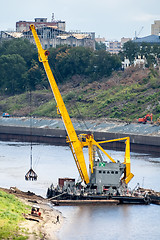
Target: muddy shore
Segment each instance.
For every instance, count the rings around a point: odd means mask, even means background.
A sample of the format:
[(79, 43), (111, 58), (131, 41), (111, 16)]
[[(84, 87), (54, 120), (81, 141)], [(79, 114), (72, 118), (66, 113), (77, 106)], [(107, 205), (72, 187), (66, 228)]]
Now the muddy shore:
[[(27, 205), (32, 206), (35, 204), (39, 206), (40, 207), (41, 215), (42, 217), (36, 221), (32, 219), (26, 219), (26, 215), (24, 215), (24, 221), (20, 223), (19, 227), (24, 230), (25, 228), (24, 235), (30, 237), (27, 239), (32, 240), (42, 240), (40, 239), (47, 240), (57, 240), (56, 232), (57, 234), (57, 232), (61, 227), (63, 223), (63, 217), (61, 213), (57, 210), (54, 209), (51, 204), (48, 200), (29, 191), (27, 192), (23, 192), (18, 189), (15, 187), (11, 187), (10, 189), (0, 188), (0, 190), (7, 192), (7, 193), (15, 195), (18, 199)], [(58, 220), (60, 221), (57, 221), (57, 215), (58, 216)], [(27, 232), (27, 235), (25, 235), (25, 232)]]

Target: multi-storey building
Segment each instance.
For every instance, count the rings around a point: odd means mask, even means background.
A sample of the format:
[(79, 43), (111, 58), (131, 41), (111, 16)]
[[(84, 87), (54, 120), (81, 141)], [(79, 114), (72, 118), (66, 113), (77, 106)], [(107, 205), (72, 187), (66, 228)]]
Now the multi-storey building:
[(121, 47), (123, 47), (124, 43), (125, 43), (132, 40), (132, 38), (127, 38), (123, 37), (122, 39), (121, 37)]
[(112, 54), (118, 54), (121, 49), (121, 42), (115, 41), (109, 41), (106, 43), (107, 49), (106, 50)]
[(46, 49), (51, 47), (55, 47), (59, 45), (67, 45), (75, 47), (78, 46), (89, 47), (95, 49), (95, 33), (93, 32), (89, 32), (85, 33), (81, 32), (67, 32), (65, 29), (65, 21), (58, 21), (54, 20), (53, 14), (52, 16), (52, 20), (51, 22), (47, 22), (47, 18), (35, 18), (35, 22), (29, 21), (20, 21), (16, 23), (16, 32), (1, 31), (0, 36), (0, 40), (6, 40), (12, 38), (27, 38), (30, 42), (34, 43), (34, 40), (31, 32), (29, 28), (30, 25), (33, 24), (35, 25), (37, 32), (41, 42), (43, 48)]
[[(37, 28), (37, 33), (41, 42), (43, 48), (46, 49), (51, 47), (55, 47), (61, 45), (66, 45), (74, 47), (81, 46), (85, 47), (89, 47), (95, 49), (95, 33), (82, 33), (68, 32), (60, 30), (52, 26), (43, 26), (45, 27)], [(31, 31), (30, 30), (23, 33), (24, 38), (27, 38), (30, 42), (34, 43), (34, 39)]]
[(51, 22), (47, 22), (47, 18), (35, 18), (35, 19), (34, 23), (33, 21), (22, 21), (16, 22), (16, 32), (24, 32), (29, 31), (29, 26), (32, 24), (34, 24), (36, 28), (49, 27), (53, 27), (60, 30), (65, 31), (65, 21), (57, 20), (59, 21), (57, 21), (52, 18), (52, 21)]
[(101, 38), (99, 35), (96, 39), (95, 37), (95, 41), (99, 43), (105, 43), (105, 41), (106, 41), (104, 37)]
[(155, 20), (153, 25), (152, 23), (151, 26), (151, 35), (158, 35), (159, 37), (160, 31), (160, 20)]
[(112, 41), (108, 41), (104, 42), (106, 43), (106, 50), (112, 54), (117, 54), (121, 51), (124, 44), (125, 42), (126, 44), (126, 42), (131, 40), (131, 38), (126, 38), (122, 37), (120, 42), (116, 40)]

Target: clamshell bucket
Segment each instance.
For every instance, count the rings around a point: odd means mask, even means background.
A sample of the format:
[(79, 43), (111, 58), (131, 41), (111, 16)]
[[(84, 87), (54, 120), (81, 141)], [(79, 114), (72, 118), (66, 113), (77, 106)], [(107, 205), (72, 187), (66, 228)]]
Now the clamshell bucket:
[(33, 170), (32, 168), (26, 173), (25, 178), (26, 181), (31, 180), (32, 181), (36, 181), (38, 176), (37, 175)]

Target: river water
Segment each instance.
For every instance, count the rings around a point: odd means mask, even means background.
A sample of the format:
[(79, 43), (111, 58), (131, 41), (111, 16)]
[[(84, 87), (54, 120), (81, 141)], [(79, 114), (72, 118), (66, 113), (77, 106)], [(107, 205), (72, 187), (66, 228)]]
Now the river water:
[[(151, 204), (152, 205), (102, 205), (98, 206), (94, 205), (90, 206), (67, 206), (55, 207), (62, 213), (65, 218), (63, 227), (57, 234), (58, 240), (107, 240), (120, 240), (125, 239), (133, 240), (137, 239), (146, 240), (156, 240), (160, 239), (160, 206)], [(8, 188), (15, 186), (24, 191), (32, 191), (45, 197), (48, 186), (52, 183), (55, 185), (59, 177), (71, 177), (77, 179), (78, 173), (71, 153), (69, 147), (53, 146), (45, 144), (33, 144), (33, 168), (38, 175), (38, 181), (33, 182), (31, 181), (28, 182), (23, 179), (30, 167), (30, 144), (26, 143), (8, 142), (0, 142), (0, 186)], [(135, 176), (134, 177), (130, 184), (131, 188), (135, 187), (138, 182), (141, 187), (150, 188), (160, 192), (160, 156), (154, 156), (147, 154), (143, 154), (131, 153), (131, 169)], [(114, 159), (123, 161), (124, 153), (110, 150), (108, 152)], [(87, 150), (85, 149), (85, 154), (87, 158)]]

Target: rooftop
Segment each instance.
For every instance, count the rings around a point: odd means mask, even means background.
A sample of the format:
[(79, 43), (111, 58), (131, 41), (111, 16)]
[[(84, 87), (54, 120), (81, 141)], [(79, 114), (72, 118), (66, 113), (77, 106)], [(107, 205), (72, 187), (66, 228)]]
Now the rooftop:
[(134, 39), (133, 42), (138, 43), (143, 43), (141, 42), (150, 43), (156, 44), (154, 43), (160, 44), (160, 40), (159, 36), (155, 35), (150, 35), (145, 37)]

